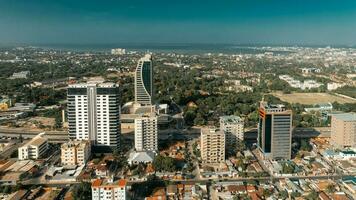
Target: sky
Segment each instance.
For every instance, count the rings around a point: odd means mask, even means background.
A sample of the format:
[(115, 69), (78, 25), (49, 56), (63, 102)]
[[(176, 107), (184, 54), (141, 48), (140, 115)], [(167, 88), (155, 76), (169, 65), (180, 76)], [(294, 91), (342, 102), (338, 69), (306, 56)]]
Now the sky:
[(123, 43), (158, 43), (162, 44), (169, 43), (244, 44), (338, 45), (356, 45), (356, 0), (207, 0), (203, 1), (195, 0), (96, 0), (0, 0), (0, 43), (53, 44), (100, 44)]

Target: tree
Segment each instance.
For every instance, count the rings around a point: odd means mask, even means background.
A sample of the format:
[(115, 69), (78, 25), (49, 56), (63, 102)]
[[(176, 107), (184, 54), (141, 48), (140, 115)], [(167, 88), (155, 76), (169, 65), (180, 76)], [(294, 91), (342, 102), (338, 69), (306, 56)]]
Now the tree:
[(170, 157), (167, 157), (159, 155), (157, 156), (156, 156), (153, 162), (153, 166), (156, 171), (167, 171), (172, 172), (176, 170), (175, 160), (174, 159)]
[(278, 197), (281, 199), (288, 199), (288, 192), (284, 190), (283, 190), (279, 192)]
[(326, 189), (327, 192), (329, 193), (333, 193), (337, 190), (336, 189), (334, 184), (329, 184)]
[(193, 150), (193, 153), (198, 159), (201, 155), (201, 153), (197, 147), (198, 147), (198, 145), (196, 141), (195, 144), (194, 142), (192, 146)]
[(87, 200), (92, 198), (91, 191), (91, 184), (87, 182), (83, 182), (78, 185), (75, 185), (72, 192), (72, 196), (74, 200)]
[(292, 192), (291, 195), (292, 198), (300, 197), (301, 195), (301, 193), (297, 192)]
[(20, 180), (24, 180), (25, 179), (30, 175), (29, 172), (25, 171), (27, 172), (22, 173), (19, 177)]
[(191, 126), (192, 125), (194, 124), (194, 121), (196, 117), (196, 115), (195, 111), (191, 110), (188, 110), (186, 113), (185, 111), (184, 118), (186, 124)]
[(295, 170), (294, 166), (291, 164), (287, 163), (283, 163), (282, 166), (282, 173), (285, 174), (293, 174)]
[(310, 152), (312, 149), (312, 145), (310, 145), (310, 144), (307, 140), (303, 139), (302, 141), (301, 139), (301, 143), (300, 148), (301, 150)]
[(318, 199), (318, 192), (317, 192), (314, 190), (312, 190), (306, 197), (307, 200), (314, 200)]
[(131, 199), (143, 199), (143, 198), (148, 196), (149, 195), (153, 192), (155, 188), (160, 187), (165, 187), (166, 185), (164, 181), (163, 181), (158, 177), (154, 175), (150, 175), (147, 177), (147, 181), (139, 183), (135, 183), (131, 186), (133, 193), (133, 198)]

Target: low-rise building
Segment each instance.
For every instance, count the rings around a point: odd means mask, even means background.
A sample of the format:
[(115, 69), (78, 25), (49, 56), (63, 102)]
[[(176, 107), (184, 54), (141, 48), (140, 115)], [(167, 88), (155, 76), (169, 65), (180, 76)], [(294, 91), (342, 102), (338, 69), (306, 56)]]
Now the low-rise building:
[(294, 88), (298, 88), (304, 90), (309, 89), (318, 88), (324, 84), (317, 82), (314, 80), (304, 80), (303, 82), (299, 80), (297, 80), (292, 77), (288, 75), (281, 75), (278, 77), (282, 80), (286, 81), (290, 86)]
[(27, 79), (29, 77), (30, 73), (30, 71), (20, 71), (22, 72), (17, 72), (13, 73), (13, 75), (9, 78), (12, 79)]
[(346, 85), (345, 83), (341, 83), (331, 82), (332, 83), (327, 83), (327, 90), (331, 91), (334, 90), (335, 90)]
[(129, 154), (128, 162), (130, 165), (142, 163), (152, 163), (155, 157), (155, 152), (151, 151), (142, 151), (140, 152), (134, 151)]
[(120, 180), (116, 182), (108, 181), (100, 179), (96, 179), (96, 180), (92, 182), (92, 187), (91, 185), (92, 193), (92, 200), (108, 200), (106, 199), (115, 200), (124, 200), (128, 199), (127, 194), (127, 181), (123, 179)]
[(44, 155), (48, 148), (48, 143), (46, 138), (42, 137), (44, 133), (40, 133), (40, 134), (31, 139), (31, 140), (24, 145), (19, 148), (18, 149), (18, 156), (19, 160), (36, 159), (42, 158), (43, 153)]
[(80, 166), (85, 165), (90, 156), (91, 152), (91, 148), (90, 143), (88, 140), (77, 141), (73, 140), (75, 141), (70, 141), (61, 145), (61, 159), (62, 165), (67, 165), (72, 166), (76, 165)]

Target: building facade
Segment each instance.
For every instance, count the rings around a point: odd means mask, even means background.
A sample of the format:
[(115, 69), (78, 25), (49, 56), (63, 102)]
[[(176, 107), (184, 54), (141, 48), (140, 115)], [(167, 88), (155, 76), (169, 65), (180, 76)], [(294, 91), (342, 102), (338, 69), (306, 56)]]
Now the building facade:
[(109, 200), (107, 199), (114, 200), (124, 200), (128, 199), (127, 196), (127, 181), (123, 179), (122, 179), (115, 183), (105, 183), (105, 181), (100, 179), (96, 179), (92, 184), (91, 188), (92, 190), (92, 200)]
[(143, 105), (152, 105), (153, 103), (153, 73), (152, 58), (150, 54), (146, 54), (144, 57), (139, 60), (135, 73), (135, 102), (140, 104)]
[(62, 165), (74, 166), (76, 165), (80, 166), (85, 165), (89, 158), (90, 158), (91, 152), (91, 148), (90, 143), (88, 140), (74, 141), (72, 140), (67, 143), (62, 144), (61, 147), (61, 161)]
[(47, 139), (43, 137), (43, 134), (45, 133), (41, 133), (33, 138), (28, 142), (22, 146), (18, 148), (18, 158), (19, 160), (38, 159), (42, 157), (46, 152), (48, 148), (48, 144)]
[(331, 144), (337, 148), (356, 147), (356, 113), (344, 113), (340, 114), (336, 114), (332, 115), (331, 120)]
[(135, 119), (135, 150), (138, 151), (152, 151), (157, 152), (158, 150), (158, 121), (157, 117), (155, 113), (151, 113), (149, 114), (145, 114)]
[(271, 105), (266, 102), (262, 101), (260, 103), (259, 113), (258, 134), (258, 145), (260, 149), (263, 153), (266, 158), (275, 160), (282, 159), (291, 159), (291, 150), (292, 128), (292, 111), (286, 109), (284, 105)]
[(69, 132), (70, 139), (77, 140), (90, 140), (95, 146), (110, 146), (117, 147), (119, 143), (121, 129), (120, 124), (120, 97), (118, 84), (110, 83), (88, 83), (84, 84), (68, 85), (67, 101), (68, 101), (67, 107)]
[(243, 141), (244, 139), (244, 123), (243, 119), (237, 116), (236, 116), (230, 115), (232, 116), (224, 116), (220, 117), (220, 130), (224, 131), (225, 135), (225, 140), (226, 140), (225, 144), (227, 149), (230, 148), (236, 148), (237, 142), (239, 141)]
[(225, 161), (225, 134), (223, 131), (219, 130), (214, 127), (211, 127), (207, 128), (202, 128), (201, 131), (201, 147), (200, 145), (201, 155), (203, 163), (207, 163), (212, 164), (217, 163), (221, 163)]

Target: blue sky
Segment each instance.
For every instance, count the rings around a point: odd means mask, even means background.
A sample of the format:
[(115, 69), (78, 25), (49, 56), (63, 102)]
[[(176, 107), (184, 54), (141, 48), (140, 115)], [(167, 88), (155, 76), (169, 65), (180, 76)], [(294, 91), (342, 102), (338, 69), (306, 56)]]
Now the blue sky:
[(223, 43), (246, 44), (297, 44), (356, 45), (356, 0), (219, 0), (214, 1), (184, 0), (177, 1), (173, 0), (104, 0), (100, 1), (88, 0), (84, 1), (68, 0), (0, 0), (0, 43), (65, 43), (78, 44), (109, 43)]

